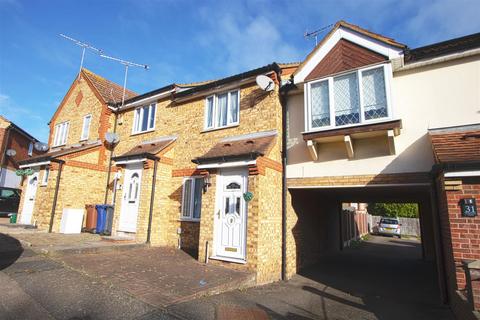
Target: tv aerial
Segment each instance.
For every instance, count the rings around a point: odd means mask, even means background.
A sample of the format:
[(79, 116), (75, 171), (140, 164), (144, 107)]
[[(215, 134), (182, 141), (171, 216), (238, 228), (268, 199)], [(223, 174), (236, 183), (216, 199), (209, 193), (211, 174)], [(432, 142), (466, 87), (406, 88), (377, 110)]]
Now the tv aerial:
[(126, 86), (128, 74), (128, 68), (131, 67), (139, 67), (144, 69), (147, 70), (149, 69), (149, 66), (145, 64), (140, 64), (128, 61), (114, 57), (106, 55), (107, 54), (100, 53), (100, 57), (118, 62), (121, 64), (125, 66), (125, 72), (123, 89), (122, 100), (122, 107), (124, 106), (125, 96)]
[(100, 55), (103, 54), (103, 50), (96, 48), (86, 43), (75, 39), (64, 34), (60, 34), (60, 36), (66, 39), (71, 41), (82, 48), (82, 53), (80, 65), (80, 69), (78, 77), (80, 78), (80, 73), (82, 69), (83, 65), (84, 58), (86, 49), (88, 49), (94, 51), (95, 53)]
[(304, 36), (305, 39), (314, 38), (315, 38), (315, 46), (319, 45), (318, 44), (318, 35), (328, 29), (332, 27), (335, 24), (330, 24), (317, 30), (311, 32), (305, 31)]
[(275, 84), (273, 80), (269, 77), (264, 75), (260, 75), (256, 77), (256, 82), (259, 87), (264, 91), (269, 92), (275, 89)]

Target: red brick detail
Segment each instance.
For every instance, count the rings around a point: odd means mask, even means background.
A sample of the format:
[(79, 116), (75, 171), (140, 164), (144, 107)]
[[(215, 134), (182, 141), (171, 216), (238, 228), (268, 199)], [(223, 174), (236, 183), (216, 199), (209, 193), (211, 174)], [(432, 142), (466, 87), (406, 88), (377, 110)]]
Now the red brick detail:
[(63, 156), (59, 157), (61, 160), (69, 159), (80, 156), (88, 154), (94, 152), (98, 151), (102, 146), (97, 146), (99, 147), (89, 148), (91, 149), (82, 150), (77, 152), (73, 152)]
[(266, 169), (264, 168), (269, 168), (279, 172), (281, 172), (283, 171), (282, 166), (282, 164), (269, 158), (261, 157), (260, 156), (257, 160), (257, 167), (261, 167), (260, 171), (264, 171)]
[(75, 100), (76, 105), (77, 105), (78, 107), (81, 102), (83, 98), (83, 94), (82, 91), (79, 91), (79, 92), (76, 97)]
[(251, 164), (253, 165), (248, 165), (248, 169), (249, 175), (260, 175), (258, 174), (265, 175), (264, 168), (260, 168), (255, 164)]
[(344, 71), (350, 70), (377, 63), (387, 60), (386, 57), (368, 49), (364, 48), (345, 39), (341, 39), (312, 71), (305, 79), (307, 81), (323, 77)]
[(160, 158), (159, 162), (165, 164), (169, 165), (173, 165), (173, 159), (168, 157), (160, 157)]
[(185, 168), (183, 169), (178, 169), (172, 170), (172, 177), (186, 177), (191, 176), (202, 175), (209, 171), (193, 168)]
[(472, 287), (472, 293), (476, 310), (480, 310), (480, 282), (477, 280), (467, 284), (465, 270), (463, 262), (475, 260), (480, 260), (480, 217), (463, 217), (461, 211), (460, 200), (466, 198), (475, 198), (478, 206), (480, 203), (480, 178), (467, 178), (455, 179), (456, 181), (461, 180), (461, 189), (457, 190), (445, 190), (445, 182), (443, 178), (437, 179), (437, 187), (439, 198), (439, 212), (443, 242), (443, 246), (446, 263), (446, 272), (449, 276), (449, 290), (452, 291), (458, 290), (465, 291)]
[[(102, 171), (103, 172), (108, 171), (108, 167), (106, 166), (101, 166), (97, 164), (95, 164), (83, 162), (72, 160), (68, 160), (65, 162), (65, 166), (68, 166), (82, 168), (98, 171)], [(116, 170), (111, 170), (114, 171)]]

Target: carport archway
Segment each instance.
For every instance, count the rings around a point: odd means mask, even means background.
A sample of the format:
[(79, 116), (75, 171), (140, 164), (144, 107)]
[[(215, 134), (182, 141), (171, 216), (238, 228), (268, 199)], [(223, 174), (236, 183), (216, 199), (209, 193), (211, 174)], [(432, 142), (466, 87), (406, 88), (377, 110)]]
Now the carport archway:
[[(396, 271), (402, 273), (401, 278), (410, 273), (414, 273), (405, 279), (426, 279), (433, 276), (433, 295), (429, 293), (429, 297), (434, 296), (436, 302), (446, 302), (446, 297), (443, 264), (441, 260), (441, 246), (438, 231), (438, 224), (433, 192), (430, 185), (380, 185), (382, 186), (350, 187), (298, 188), (289, 190), (296, 221), (292, 229), (293, 238), (295, 242), (297, 273), (305, 272), (318, 278), (322, 273), (316, 273), (315, 268), (322, 270), (321, 264), (334, 261), (342, 261), (349, 256), (352, 273), (358, 266), (356, 275), (361, 278), (369, 279), (368, 272), (363, 277), (361, 272), (366, 272), (358, 259), (361, 255), (352, 254), (351, 250), (343, 248), (341, 225), (341, 202), (379, 202), (418, 203), (420, 214), (421, 235), (422, 241), (407, 243), (391, 240), (379, 243), (367, 241), (361, 245), (365, 253), (373, 254), (378, 263), (385, 262), (384, 267), (388, 269), (392, 265), (388, 254), (383, 257), (370, 248), (376, 248), (380, 252), (388, 252), (383, 247), (389, 247), (400, 256), (406, 252), (412, 257), (398, 260), (405, 266)], [(411, 290), (418, 290), (413, 281)], [(417, 286), (432, 288), (425, 284)], [(340, 273), (341, 265), (336, 268)], [(338, 277), (346, 277), (338, 273)], [(348, 288), (338, 288), (343, 291)]]

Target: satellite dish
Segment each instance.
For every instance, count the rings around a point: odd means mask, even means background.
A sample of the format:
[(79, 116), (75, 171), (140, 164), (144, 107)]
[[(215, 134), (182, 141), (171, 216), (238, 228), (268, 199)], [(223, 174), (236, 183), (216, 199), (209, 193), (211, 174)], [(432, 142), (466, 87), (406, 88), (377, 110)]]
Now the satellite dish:
[(12, 157), (16, 155), (16, 151), (13, 149), (7, 149), (6, 151), (6, 155)]
[(115, 133), (107, 132), (105, 136), (105, 140), (110, 144), (114, 144), (119, 142), (120, 139), (119, 138), (118, 134)]
[(46, 152), (49, 148), (49, 146), (45, 143), (40, 142), (36, 142), (34, 145), (34, 147), (37, 151), (42, 152)]
[(264, 91), (268, 91), (267, 92), (274, 90), (275, 86), (275, 84), (273, 80), (269, 77), (264, 75), (260, 75), (256, 77), (256, 82), (259, 87)]

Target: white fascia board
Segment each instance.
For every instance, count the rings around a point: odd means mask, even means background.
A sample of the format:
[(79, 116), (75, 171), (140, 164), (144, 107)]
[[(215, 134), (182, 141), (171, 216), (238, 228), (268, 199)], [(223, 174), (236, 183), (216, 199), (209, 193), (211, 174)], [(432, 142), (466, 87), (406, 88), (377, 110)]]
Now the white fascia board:
[(342, 27), (339, 27), (322, 46), (318, 48), (307, 64), (294, 76), (294, 84), (303, 83), (305, 79), (320, 62), (341, 39), (348, 40), (363, 47), (383, 55), (390, 59), (399, 58), (402, 54), (403, 50), (394, 46), (390, 46), (382, 42), (359, 33)]
[(252, 160), (248, 161), (243, 161), (227, 162), (215, 163), (199, 165), (198, 164), (197, 169), (201, 169), (220, 168), (234, 167), (245, 166), (255, 164), (256, 164), (256, 160)]
[(26, 164), (22, 165), (19, 166), (20, 169), (34, 167), (50, 164), (52, 162), (48, 161), (42, 161), (44, 162), (39, 162)]
[[(389, 187), (393, 187), (416, 186), (429, 186), (432, 184), (428, 183), (407, 183), (403, 184), (396, 183), (392, 184), (376, 184), (370, 185), (366, 184), (348, 185), (316, 185), (294, 186), (288, 186), (288, 189), (317, 189), (346, 188), (350, 188), (363, 187), (368, 188)], [(288, 178), (291, 179), (293, 178)]]
[(169, 95), (177, 89), (171, 89), (171, 90), (164, 92), (136, 101), (126, 104), (121, 108), (119, 109), (123, 110), (128, 108), (146, 104), (156, 102), (156, 101)]
[(147, 159), (145, 158), (141, 158), (137, 159), (123, 160), (115, 161), (116, 165), (129, 164), (133, 163), (137, 163), (147, 161)]
[(474, 170), (472, 171), (462, 171), (450, 172), (446, 172), (444, 175), (444, 177), (448, 178), (455, 177), (475, 177), (480, 176), (480, 170)]

